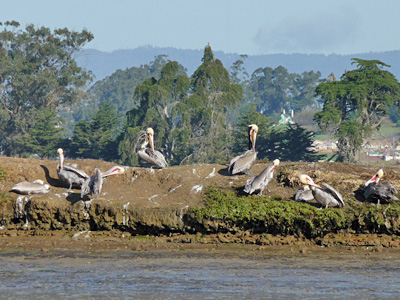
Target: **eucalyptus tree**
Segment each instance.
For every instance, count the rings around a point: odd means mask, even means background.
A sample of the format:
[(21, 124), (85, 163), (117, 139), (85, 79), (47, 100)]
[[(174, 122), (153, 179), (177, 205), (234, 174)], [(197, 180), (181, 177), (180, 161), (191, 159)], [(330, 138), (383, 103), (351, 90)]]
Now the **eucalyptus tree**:
[(330, 130), (336, 133), (339, 138), (338, 149), (339, 147), (339, 158), (344, 161), (351, 162), (357, 162), (363, 142), (374, 131), (379, 129), (382, 121), (388, 110), (394, 104), (399, 106), (400, 88), (400, 84), (393, 74), (383, 68), (391, 67), (390, 66), (378, 60), (365, 60), (354, 58), (352, 64), (356, 64), (357, 68), (342, 75), (341, 79), (337, 81), (325, 82), (317, 86), (316, 93), (323, 101), (323, 108), (321, 112), (317, 113), (314, 117), (321, 129), (325, 131)]
[(176, 114), (176, 107), (187, 95), (190, 83), (188, 77), (184, 74), (183, 69), (176, 61), (169, 61), (162, 69), (159, 80), (153, 77), (147, 79), (137, 86), (135, 90), (135, 98), (139, 105), (127, 112), (127, 125), (125, 129), (124, 136), (119, 146), (119, 152), (123, 161), (128, 164), (138, 164), (138, 158), (136, 154), (143, 139), (143, 132), (148, 127), (152, 127), (155, 131), (155, 139), (158, 149), (164, 152), (168, 160), (174, 159), (173, 152), (175, 145), (175, 141), (172, 137), (171, 133), (176, 127), (176, 122), (180, 119)]
[(270, 67), (263, 68), (259, 68), (252, 73), (250, 80), (250, 88), (253, 93), (253, 100), (257, 105), (257, 110), (269, 116), (273, 114), (279, 114), (284, 108), (287, 112), (288, 110), (299, 111), (308, 108), (314, 108), (318, 105), (315, 101), (314, 91), (322, 73), (313, 71), (305, 72), (301, 74), (291, 73), (283, 66), (279, 66), (274, 69)]
[(243, 90), (240, 84), (236, 84), (231, 81), (229, 74), (219, 59), (215, 59), (210, 45), (205, 47), (202, 63), (193, 74), (191, 78), (191, 90), (192, 94), (187, 99), (188, 108), (191, 114), (191, 139), (193, 150), (189, 155), (188, 162), (219, 162), (228, 160), (231, 155), (231, 129), (227, 121), (227, 111), (239, 103), (243, 94)]
[[(109, 76), (101, 80), (95, 82), (88, 91), (89, 95), (87, 101), (66, 109), (63, 114), (63, 117), (72, 112), (73, 119), (77, 122), (82, 119), (89, 120), (91, 115), (95, 114), (96, 112), (103, 103), (110, 103), (115, 107), (118, 115), (124, 118), (127, 111), (128, 111), (139, 106), (138, 100), (135, 96), (135, 90), (137, 86), (147, 79), (153, 77), (157, 80), (160, 78), (162, 69), (167, 63), (167, 55), (157, 55), (149, 64), (145, 64), (138, 67), (133, 67), (122, 70), (119, 69)], [(185, 71), (181, 65), (179, 71), (183, 74)]]
[(20, 147), (15, 146), (15, 141), (27, 138), (36, 119), (28, 118), (32, 109), (49, 109), (55, 113), (60, 107), (78, 102), (86, 95), (85, 89), (87, 84), (91, 79), (91, 74), (78, 66), (73, 57), (85, 44), (93, 39), (93, 35), (86, 30), (80, 32), (70, 31), (66, 28), (51, 30), (45, 27), (38, 28), (31, 24), (22, 29), (17, 21), (0, 23), (1, 29), (0, 33), (0, 121), (2, 128), (0, 135), (0, 147), (5, 154), (12, 155), (20, 154)]
[(157, 147), (162, 151), (171, 164), (176, 164), (198, 162), (211, 162), (227, 160), (230, 155), (230, 143), (231, 135), (226, 120), (226, 113), (228, 109), (240, 101), (242, 94), (241, 86), (231, 82), (228, 71), (224, 67), (219, 59), (215, 59), (210, 46), (206, 46), (202, 60), (203, 62), (190, 78), (180, 72), (180, 68), (178, 62), (169, 62), (163, 67), (160, 79), (149, 78), (136, 87), (135, 94), (139, 106), (127, 112), (127, 125), (123, 139), (119, 146), (119, 151), (124, 163), (133, 164), (138, 164), (136, 152), (140, 146), (146, 127), (153, 127), (155, 131)]

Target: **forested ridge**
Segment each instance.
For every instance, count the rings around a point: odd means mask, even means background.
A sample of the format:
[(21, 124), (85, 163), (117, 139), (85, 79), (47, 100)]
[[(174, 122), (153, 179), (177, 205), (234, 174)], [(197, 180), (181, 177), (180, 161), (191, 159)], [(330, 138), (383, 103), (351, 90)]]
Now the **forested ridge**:
[[(104, 79), (96, 81), (90, 70), (86, 70), (78, 65), (75, 58), (94, 37), (88, 31), (76, 32), (66, 28), (53, 30), (43, 27), (37, 28), (31, 24), (22, 29), (16, 21), (1, 24), (0, 41), (0, 77), (1, 81), (0, 134), (0, 150), (2, 155), (28, 157), (55, 158), (57, 147), (62, 147), (68, 157), (101, 159), (135, 166), (141, 164), (136, 153), (144, 140), (146, 127), (154, 128), (156, 149), (162, 152), (171, 165), (198, 163), (223, 163), (247, 149), (247, 126), (252, 123), (259, 125), (259, 136), (256, 147), (260, 158), (271, 160), (277, 158), (288, 161), (307, 160), (316, 160), (317, 156), (309, 150), (315, 133), (300, 126), (315, 119), (323, 132), (328, 130), (339, 138), (342, 146), (339, 157), (346, 161), (356, 161), (360, 140), (354, 141), (351, 137), (362, 131), (361, 142), (374, 130), (379, 129), (380, 118), (391, 112), (398, 111), (399, 82), (388, 70), (390, 66), (380, 61), (355, 59), (356, 69), (336, 76), (339, 80), (331, 81), (323, 79), (319, 71), (310, 70), (299, 74), (290, 72), (283, 66), (259, 66), (250, 75), (244, 66), (248, 55), (241, 55), (230, 66), (226, 66), (214, 55), (211, 45), (206, 45), (202, 57), (193, 73), (189, 74), (183, 65), (163, 54), (157, 55), (147, 64), (116, 71)], [(296, 123), (280, 124), (282, 118), (291, 116)], [(363, 97), (354, 96), (356, 91), (361, 89)]]

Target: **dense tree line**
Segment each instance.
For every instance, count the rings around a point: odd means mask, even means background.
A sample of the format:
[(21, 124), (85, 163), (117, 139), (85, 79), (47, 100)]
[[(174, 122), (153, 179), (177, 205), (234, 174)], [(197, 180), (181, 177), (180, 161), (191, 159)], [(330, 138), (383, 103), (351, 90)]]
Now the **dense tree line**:
[(260, 158), (290, 160), (316, 160), (315, 154), (309, 151), (314, 134), (297, 125), (274, 126), (283, 111), (299, 112), (304, 110), (317, 111), (315, 118), (322, 130), (332, 130), (340, 139), (342, 160), (354, 161), (363, 139), (374, 129), (379, 127), (381, 117), (389, 112), (394, 119), (397, 115), (399, 84), (388, 71), (381, 70), (387, 65), (378, 61), (355, 60), (358, 68), (343, 75), (340, 81), (320, 83), (320, 73), (312, 71), (300, 74), (290, 73), (283, 66), (259, 68), (249, 75), (243, 67), (246, 56), (242, 56), (227, 70), (219, 59), (215, 58), (210, 46), (206, 45), (200, 65), (190, 77), (177, 61), (171, 61), (164, 55), (159, 55), (149, 64), (118, 71), (88, 88), (92, 78), (91, 74), (78, 66), (73, 58), (87, 42), (93, 39), (93, 35), (85, 30), (79, 33), (65, 29), (50, 30), (29, 25), (23, 30), (16, 21), (0, 24), (4, 30), (0, 32), (0, 128), (0, 152), (5, 155), (55, 157), (57, 147), (64, 147), (69, 157), (99, 158), (131, 165), (139, 165), (137, 151), (144, 140), (144, 132), (147, 127), (154, 127), (156, 148), (164, 154), (171, 165), (211, 162), (227, 162), (235, 155), (247, 149), (247, 126), (255, 122), (260, 128), (256, 146)]
[(0, 25), (3, 29), (0, 33), (0, 146), (1, 152), (7, 155), (22, 155), (26, 153), (35, 153), (45, 157), (49, 155), (49, 148), (56, 144), (55, 139), (44, 140), (40, 137), (56, 132), (54, 130), (46, 131), (51, 127), (60, 122), (54, 114), (61, 107), (70, 105), (79, 101), (85, 97), (87, 84), (91, 79), (91, 74), (78, 66), (73, 58), (73, 54), (87, 43), (93, 39), (93, 35), (85, 30), (78, 32), (70, 31), (65, 28), (52, 31), (44, 27), (37, 28), (32, 25), (27, 25), (25, 29), (21, 29), (18, 22), (12, 21)]

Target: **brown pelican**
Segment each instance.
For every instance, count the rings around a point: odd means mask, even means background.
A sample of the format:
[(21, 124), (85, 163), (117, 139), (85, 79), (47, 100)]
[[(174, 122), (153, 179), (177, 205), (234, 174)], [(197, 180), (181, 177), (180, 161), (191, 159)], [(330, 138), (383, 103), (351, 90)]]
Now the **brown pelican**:
[[(154, 131), (151, 127), (147, 129), (147, 134), (145, 142), (141, 145), (141, 149), (138, 152), (139, 157), (143, 160), (149, 163), (158, 167), (163, 168), (167, 167), (168, 165), (162, 153), (156, 150), (154, 150)], [(150, 144), (150, 148), (146, 147), (149, 142)]]
[(249, 178), (246, 183), (245, 187), (244, 192), (251, 194), (258, 191), (258, 196), (262, 196), (263, 191), (271, 180), (273, 179), (274, 169), (275, 171), (276, 166), (278, 166), (280, 162), (279, 159), (275, 159), (270, 166), (269, 166), (262, 171), (258, 176)]
[(388, 182), (379, 183), (380, 179), (382, 178), (384, 174), (383, 169), (380, 169), (373, 177), (364, 184), (364, 196), (366, 200), (384, 204), (389, 203), (390, 200), (400, 200), (394, 195), (398, 193), (392, 184)]
[(86, 195), (91, 195), (95, 194), (97, 199), (101, 191), (103, 183), (103, 179), (107, 178), (109, 176), (114, 175), (121, 174), (125, 172), (124, 168), (119, 166), (115, 166), (103, 173), (97, 168), (95, 168), (95, 171), (93, 176), (92, 176), (83, 183), (81, 189), (81, 198), (82, 198)]
[(315, 184), (313, 180), (307, 175), (300, 175), (300, 180), (303, 184), (311, 186), (312, 193), (315, 200), (326, 208), (329, 207), (344, 207), (345, 204), (341, 195), (338, 191), (328, 184), (326, 183), (321, 183), (322, 187), (319, 185)]
[(249, 149), (243, 154), (235, 157), (231, 160), (228, 168), (228, 172), (233, 175), (243, 172), (247, 173), (255, 162), (257, 158), (257, 152), (255, 152), (255, 147), (258, 130), (258, 126), (254, 124), (248, 125), (249, 145)]
[(312, 193), (312, 191), (309, 186), (310, 185), (305, 185), (302, 189), (298, 189), (294, 197), (295, 201), (304, 201), (306, 202), (311, 201), (315, 198), (314, 197)]
[(64, 165), (64, 158), (63, 149), (59, 148), (57, 152), (58, 152), (59, 156), (59, 163), (57, 167), (57, 171), (58, 175), (59, 178), (62, 183), (69, 186), (69, 191), (71, 191), (72, 186), (81, 186), (84, 181), (90, 178), (90, 176), (88, 175), (83, 171), (75, 167), (68, 165)]
[(47, 184), (43, 184), (45, 183), (41, 180), (36, 180), (31, 182), (29, 181), (24, 181), (17, 184), (13, 186), (10, 192), (13, 192), (24, 195), (37, 194), (45, 194), (49, 192), (51, 187)]

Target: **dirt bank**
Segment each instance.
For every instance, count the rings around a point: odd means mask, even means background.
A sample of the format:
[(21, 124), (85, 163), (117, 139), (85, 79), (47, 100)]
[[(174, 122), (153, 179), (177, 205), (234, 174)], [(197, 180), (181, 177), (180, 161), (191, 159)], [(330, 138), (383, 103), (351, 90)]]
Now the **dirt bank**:
[[(56, 170), (57, 162), (50, 160), (23, 159), (0, 157), (0, 169), (1, 209), (0, 214), (2, 241), (15, 239), (20, 240), (29, 236), (58, 236), (53, 241), (58, 243), (60, 236), (75, 242), (74, 234), (88, 231), (91, 238), (104, 236), (120, 239), (122, 235), (132, 240), (136, 236), (156, 236), (167, 245), (182, 244), (252, 244), (258, 247), (278, 245), (294, 245), (301, 246), (316, 245), (325, 247), (335, 245), (395, 248), (399, 246), (398, 237), (400, 230), (399, 203), (379, 206), (360, 202), (354, 197), (354, 191), (374, 174), (380, 166), (366, 166), (337, 163), (295, 163), (283, 162), (276, 170), (275, 179), (268, 187), (271, 192), (265, 192), (263, 197), (246, 197), (242, 192), (248, 175), (228, 176), (225, 165), (207, 164), (171, 167), (161, 170), (127, 167), (125, 174), (111, 177), (105, 180), (100, 198), (87, 201), (80, 200), (80, 189), (69, 194), (59, 183)], [(342, 193), (346, 202), (345, 210), (335, 209), (319, 210), (316, 204), (296, 203), (291, 199), (299, 186), (298, 176), (306, 172), (317, 182), (328, 182)], [(214, 198), (241, 203), (250, 203), (252, 208), (261, 201), (267, 211), (250, 211), (248, 216), (240, 215), (240, 209), (224, 203), (224, 211), (208, 208), (206, 200), (211, 197), (208, 192), (210, 188), (222, 191), (226, 194), (213, 194)], [(8, 192), (19, 181), (41, 179), (51, 185), (51, 192), (45, 195), (21, 196)], [(96, 167), (104, 171), (112, 167), (115, 163), (93, 160), (68, 161), (91, 175)], [(389, 181), (399, 190), (400, 169), (395, 167), (385, 167), (384, 181)], [(250, 170), (256, 175), (270, 163), (259, 162)]]

